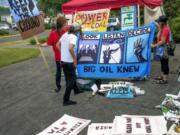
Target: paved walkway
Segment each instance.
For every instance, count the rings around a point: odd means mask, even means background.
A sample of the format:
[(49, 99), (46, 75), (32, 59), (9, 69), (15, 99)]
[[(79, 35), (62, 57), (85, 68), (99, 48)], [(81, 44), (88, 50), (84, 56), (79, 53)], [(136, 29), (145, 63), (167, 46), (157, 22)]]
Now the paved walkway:
[[(112, 122), (115, 115), (127, 114), (152, 115), (161, 115), (160, 111), (153, 108), (154, 106), (158, 104), (163, 100), (165, 93), (177, 94), (180, 89), (180, 83), (177, 82), (177, 74), (175, 74), (176, 69), (180, 64), (180, 47), (177, 45), (176, 56), (170, 59), (171, 72), (169, 82), (167, 85), (160, 85), (153, 83), (152, 79), (145, 81), (133, 82), (138, 86), (146, 91), (146, 93), (144, 96), (140, 96), (130, 100), (124, 99), (109, 100), (104, 97), (98, 96), (98, 95), (93, 98), (88, 98), (91, 96), (91, 92), (86, 92), (80, 95), (71, 95), (72, 99), (78, 102), (78, 105), (72, 106), (62, 107), (62, 99), (65, 88), (64, 85), (64, 78), (62, 78), (63, 84), (62, 82), (63, 87), (60, 93), (54, 93), (53, 89), (53, 85), (50, 80), (48, 74), (41, 57), (35, 58), (30, 60), (0, 68), (0, 135), (34, 135), (40, 132), (61, 117), (64, 113), (74, 116), (87, 119), (91, 119), (93, 123), (94, 122)], [(51, 48), (45, 47), (43, 49), (47, 57), (48, 62), (53, 72), (55, 71), (55, 65)], [(160, 70), (159, 63), (157, 62), (153, 62), (152, 67), (152, 73), (151, 78), (158, 74)], [(88, 130), (84, 130), (80, 135), (86, 135), (87, 131)]]

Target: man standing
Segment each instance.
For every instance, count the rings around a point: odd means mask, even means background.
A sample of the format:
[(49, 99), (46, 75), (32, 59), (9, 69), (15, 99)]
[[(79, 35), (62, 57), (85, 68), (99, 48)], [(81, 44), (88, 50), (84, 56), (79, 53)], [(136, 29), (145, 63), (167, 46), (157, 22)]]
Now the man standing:
[(77, 102), (70, 100), (70, 95), (73, 88), (74, 90), (74, 94), (78, 94), (83, 92), (79, 90), (76, 83), (76, 72), (75, 72), (77, 61), (75, 54), (74, 49), (76, 45), (77, 40), (77, 36), (75, 34), (79, 29), (80, 31), (80, 27), (76, 26), (71, 26), (68, 33), (67, 31), (60, 39), (58, 44), (57, 45), (60, 43), (61, 53), (61, 62), (63, 69), (63, 70), (65, 77), (66, 84), (66, 88), (63, 99), (63, 104), (64, 106), (69, 105), (73, 105)]
[(52, 46), (53, 50), (56, 63), (56, 85), (57, 89), (56, 87), (55, 92), (59, 92), (61, 88), (61, 65), (60, 61), (61, 63), (61, 58), (60, 51), (57, 47), (56, 45), (58, 41), (61, 36), (62, 35), (66, 32), (68, 31), (67, 22), (64, 16), (58, 16), (57, 20), (56, 21), (56, 29), (51, 31), (48, 38), (47, 44)]

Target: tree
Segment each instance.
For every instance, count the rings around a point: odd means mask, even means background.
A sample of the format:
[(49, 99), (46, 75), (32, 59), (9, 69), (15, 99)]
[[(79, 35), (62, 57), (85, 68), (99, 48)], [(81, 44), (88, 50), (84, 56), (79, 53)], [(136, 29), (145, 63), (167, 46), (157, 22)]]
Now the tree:
[(180, 37), (179, 33), (180, 25), (180, 7), (179, 9), (180, 5), (180, 0), (164, 0), (164, 5), (163, 5), (165, 12), (165, 13), (168, 18), (171, 29), (173, 34), (173, 38), (175, 42), (180, 42)]
[(179, 9), (180, 5), (180, 0), (164, 0), (164, 5), (163, 5), (165, 12), (166, 16), (170, 19), (180, 16), (180, 7)]
[(62, 4), (68, 1), (69, 0), (38, 0), (37, 3), (38, 1), (38, 6), (40, 10), (44, 12), (45, 14), (51, 18), (56, 16), (57, 14), (61, 12), (61, 8)]

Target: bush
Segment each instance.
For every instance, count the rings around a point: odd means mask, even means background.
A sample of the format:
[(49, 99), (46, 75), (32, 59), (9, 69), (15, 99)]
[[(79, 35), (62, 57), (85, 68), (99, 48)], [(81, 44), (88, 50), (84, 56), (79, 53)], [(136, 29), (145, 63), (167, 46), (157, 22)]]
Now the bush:
[(180, 27), (180, 17), (175, 17), (177, 18), (172, 18), (174, 19), (170, 20), (171, 29), (173, 34), (173, 40), (177, 43), (178, 42), (179, 44), (180, 40), (180, 31), (179, 33)]
[(29, 43), (32, 45), (35, 45), (36, 43), (35, 39), (30, 39)]
[(45, 43), (46, 42), (47, 42), (48, 37), (44, 37), (39, 39), (38, 39), (41, 44)]
[(1, 36), (5, 35), (9, 35), (10, 33), (8, 31), (4, 30), (0, 30), (0, 34)]
[[(49, 37), (41, 37), (43, 38), (39, 38), (38, 40), (40, 44), (42, 44), (46, 42), (48, 38)], [(33, 38), (28, 42), (32, 45), (36, 45), (37, 44), (34, 38)]]
[(46, 29), (51, 29), (51, 24), (50, 23), (46, 23), (44, 24), (45, 28)]

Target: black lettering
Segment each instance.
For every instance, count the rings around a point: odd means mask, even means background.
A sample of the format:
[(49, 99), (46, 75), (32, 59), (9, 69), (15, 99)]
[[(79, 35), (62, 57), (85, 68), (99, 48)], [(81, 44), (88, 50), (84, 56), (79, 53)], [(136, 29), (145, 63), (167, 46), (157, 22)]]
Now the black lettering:
[(105, 34), (103, 35), (103, 39), (108, 39), (121, 38), (125, 37), (125, 33), (123, 32), (119, 33), (111, 33)]
[(100, 72), (113, 73), (112, 69), (110, 68), (112, 67), (106, 66), (101, 66), (100, 68)]
[(152, 132), (150, 124), (149, 126), (146, 126), (146, 131), (147, 133), (151, 133)]
[(139, 68), (141, 67), (137, 66), (128, 66), (126, 67), (120, 66), (117, 67), (117, 72), (123, 73), (130, 72), (139, 72)]
[(100, 36), (98, 37), (99, 36), (94, 34), (94, 35), (83, 34), (82, 37), (82, 39), (99, 39)]
[(17, 7), (13, 1), (14, 0), (8, 0), (9, 4), (11, 8), (12, 9), (16, 9)]
[(136, 30), (132, 30), (128, 31), (128, 36), (131, 37), (140, 35), (147, 34), (151, 32), (151, 28), (149, 27), (145, 28), (140, 28)]
[(84, 66), (84, 72), (95, 72), (96, 70), (95, 66)]
[(19, 21), (19, 26), (21, 31), (24, 32), (29, 30), (32, 29), (36, 28), (40, 26), (40, 22), (38, 18), (39, 17), (30, 17), (30, 18), (23, 20)]
[(100, 67), (100, 72), (105, 72), (105, 67)]

